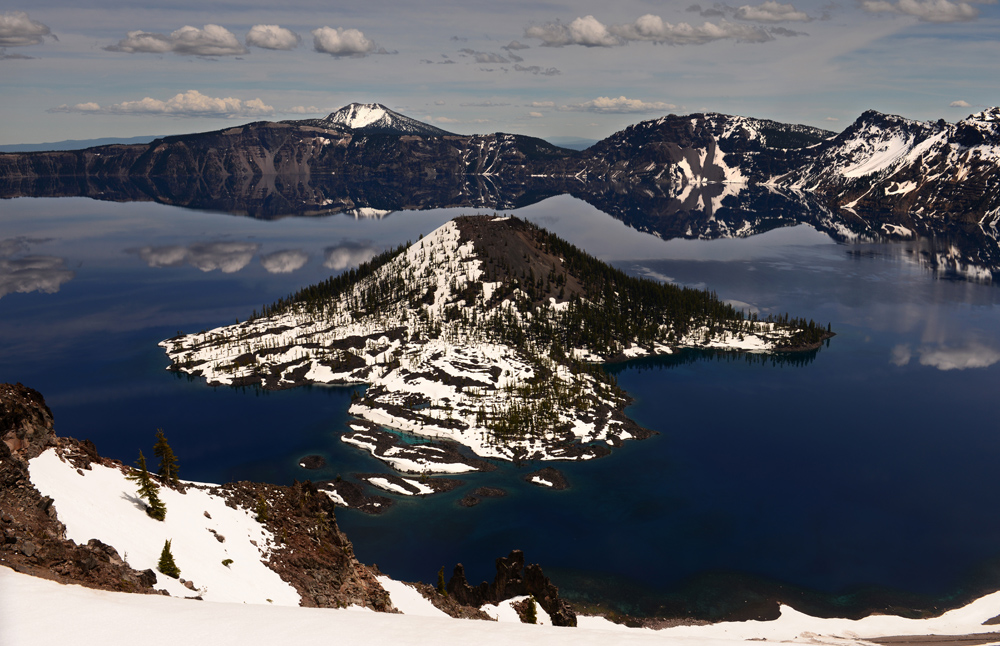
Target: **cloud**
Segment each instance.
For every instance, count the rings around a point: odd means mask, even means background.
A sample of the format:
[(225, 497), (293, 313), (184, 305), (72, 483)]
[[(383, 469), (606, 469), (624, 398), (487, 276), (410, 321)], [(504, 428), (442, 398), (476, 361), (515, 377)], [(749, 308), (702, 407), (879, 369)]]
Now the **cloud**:
[(544, 114), (540, 112), (534, 111), (530, 111), (528, 114), (529, 117), (534, 118), (543, 118)]
[(555, 108), (556, 106), (555, 102), (551, 101), (533, 101), (530, 105), (530, 107), (541, 108)]
[(513, 40), (507, 45), (500, 48), (509, 52), (527, 49), (529, 49), (530, 45), (523, 44), (516, 40)]
[(594, 100), (579, 104), (563, 105), (558, 109), (566, 111), (581, 111), (605, 114), (621, 114), (663, 112), (667, 110), (676, 109), (677, 105), (661, 102), (647, 102), (637, 99), (630, 99), (624, 96), (618, 98), (600, 97)]
[(67, 268), (65, 259), (51, 256), (44, 256), (38, 255), (12, 259), (6, 258), (0, 258), (0, 298), (13, 292), (26, 293), (37, 291), (45, 293), (57, 293), (62, 285), (75, 277), (75, 273)]
[(506, 64), (511, 61), (506, 58), (498, 54), (487, 52), (480, 52), (467, 48), (465, 48), (458, 51), (464, 54), (474, 57), (476, 63), (485, 64)]
[(768, 29), (769, 33), (776, 36), (792, 37), (801, 36), (808, 36), (807, 32), (796, 31), (792, 30), (782, 27), (772, 27)]
[(702, 17), (723, 17), (726, 13), (718, 7), (704, 9), (698, 4), (693, 4), (684, 11), (697, 13)]
[(247, 266), (259, 248), (259, 244), (243, 242), (213, 242), (209, 243), (195, 243), (186, 247), (177, 245), (146, 247), (129, 251), (136, 254), (151, 267), (175, 267), (188, 264), (204, 272), (220, 270), (224, 273), (235, 273)]
[(345, 242), (338, 246), (327, 248), (325, 254), (324, 267), (337, 271), (341, 271), (350, 267), (354, 267), (373, 258), (380, 253), (379, 249), (369, 243)]
[(533, 26), (526, 28), (524, 36), (541, 40), (543, 46), (559, 47), (572, 44), (590, 47), (611, 47), (623, 44), (621, 39), (611, 34), (608, 28), (591, 15), (577, 18), (567, 25), (560, 22), (552, 22), (539, 26)]
[(495, 103), (491, 101), (484, 101), (486, 102), (470, 103), (461, 103), (459, 107), (475, 107), (482, 108), (501, 107), (505, 107), (511, 105), (508, 103)]
[(839, 120), (839, 118), (831, 117), (827, 117), (826, 116), (825, 121), (832, 122), (838, 122)]
[[(41, 43), (45, 36), (51, 35), (51, 29), (43, 23), (30, 19), (27, 13), (20, 11), (11, 11), (0, 15), (0, 47), (14, 47), (36, 45)], [(10, 59), (18, 56), (9, 55)]]
[(718, 40), (730, 39), (742, 42), (766, 42), (775, 39), (767, 31), (759, 27), (722, 21), (717, 24), (706, 22), (699, 28), (686, 23), (671, 24), (652, 14), (646, 14), (631, 24), (613, 26), (609, 29), (624, 41), (648, 41), (676, 45), (703, 44)]
[(14, 53), (8, 54), (4, 48), (0, 48), (0, 60), (33, 60), (37, 58), (37, 57), (30, 56), (18, 53)]
[[(937, 346), (939, 347), (923, 346), (917, 350), (920, 365), (933, 367), (943, 371), (960, 370), (975, 368), (986, 368), (1000, 362), (1000, 352), (993, 348), (973, 342), (960, 347)], [(891, 352), (890, 361), (893, 365), (904, 366), (908, 364), (913, 355), (909, 345), (896, 345)]]
[(972, 108), (971, 104), (963, 100), (952, 101), (949, 105), (949, 107), (958, 108)]
[(319, 114), (326, 111), (314, 106), (294, 106), (280, 111), (289, 114)]
[(256, 117), (273, 115), (275, 111), (273, 107), (265, 104), (259, 99), (251, 99), (244, 101), (234, 97), (218, 98), (206, 96), (194, 89), (187, 92), (178, 94), (166, 101), (146, 97), (137, 101), (129, 101), (104, 107), (92, 102), (75, 104), (71, 106), (65, 104), (47, 111), (54, 113), (129, 114), (134, 115), (166, 115), (190, 117), (220, 117), (224, 118), (247, 117)]
[(519, 64), (515, 64), (513, 68), (514, 71), (531, 73), (536, 75), (551, 76), (557, 75), (561, 73), (561, 71), (554, 67), (544, 68), (544, 69), (537, 65), (529, 66), (523, 66)]
[(301, 268), (308, 262), (309, 256), (307, 253), (301, 250), (283, 250), (260, 256), (260, 261), (265, 270), (272, 274), (284, 274), (294, 272)]
[(362, 57), (376, 52), (377, 47), (373, 40), (367, 39), (361, 30), (353, 29), (333, 28), (326, 26), (312, 31), (315, 51), (329, 54), (335, 57)]
[(977, 19), (980, 12), (968, 2), (953, 2), (949, 0), (899, 0), (895, 2), (884, 0), (863, 0), (862, 7), (870, 13), (894, 13), (913, 16), (924, 22), (944, 23), (973, 21)]
[(168, 35), (139, 31), (129, 31), (127, 37), (116, 44), (104, 47), (106, 51), (133, 53), (175, 53), (181, 55), (212, 56), (225, 56), (246, 54), (248, 50), (236, 37), (232, 32), (218, 25), (208, 24), (201, 29), (191, 26), (184, 26)]
[(807, 22), (812, 19), (805, 13), (797, 10), (790, 4), (781, 4), (773, 0), (768, 0), (757, 6), (745, 5), (738, 8), (735, 13), (735, 17), (742, 20), (770, 23), (785, 22)]
[(301, 37), (291, 30), (275, 25), (260, 25), (252, 26), (246, 37), (246, 45), (273, 50), (290, 50), (295, 48), (301, 43)]

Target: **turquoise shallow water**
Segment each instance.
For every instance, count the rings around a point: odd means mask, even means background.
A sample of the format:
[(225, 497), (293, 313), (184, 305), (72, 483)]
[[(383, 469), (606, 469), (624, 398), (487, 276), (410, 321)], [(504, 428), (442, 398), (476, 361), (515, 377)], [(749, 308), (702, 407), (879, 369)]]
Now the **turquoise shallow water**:
[[(1000, 555), (1000, 521), (996, 500), (995, 466), (1000, 450), (995, 393), (1000, 382), (1000, 291), (996, 286), (935, 279), (905, 244), (841, 245), (802, 225), (743, 240), (665, 241), (631, 230), (581, 202), (562, 196), (518, 212), (629, 272), (711, 289), (740, 306), (830, 322), (838, 336), (814, 355), (779, 362), (693, 353), (608, 367), (635, 400), (628, 413), (659, 434), (590, 464), (558, 464), (572, 486), (565, 492), (544, 491), (521, 480), (535, 465), (503, 465), (495, 472), (466, 476), (466, 486), (423, 500), (401, 499), (379, 518), (343, 510), (338, 518), (362, 558), (398, 578), (433, 581), (439, 567), (463, 561), (473, 580), (492, 576), (492, 559), (518, 547), (548, 571), (571, 597), (603, 601), (616, 599), (621, 609), (648, 613), (660, 608), (723, 612), (734, 604), (725, 591), (772, 596), (776, 587), (822, 607), (871, 605), (871, 587), (894, 591), (894, 599), (946, 597), (967, 588), (976, 576), (993, 577), (990, 563)], [(342, 216), (267, 222), (148, 204), (115, 204), (76, 199), (21, 199), (4, 202), (0, 230), (5, 267), (0, 285), (0, 380), (22, 382), (46, 394), (60, 434), (92, 439), (103, 454), (129, 462), (152, 447), (154, 430), (163, 428), (181, 461), (182, 477), (205, 481), (259, 479), (279, 483), (387, 470), (379, 462), (339, 441), (353, 388), (312, 387), (279, 392), (217, 388), (168, 373), (158, 341), (179, 331), (195, 331), (245, 318), (254, 308), (334, 273), (365, 254), (427, 233), (459, 211), (400, 212), (371, 222)], [(503, 487), (509, 494), (466, 510), (456, 502), (477, 486)], [(45, 257), (48, 269), (15, 276), (10, 268), (29, 257)], [(305, 454), (323, 454), (329, 465), (311, 473), (297, 464)]]

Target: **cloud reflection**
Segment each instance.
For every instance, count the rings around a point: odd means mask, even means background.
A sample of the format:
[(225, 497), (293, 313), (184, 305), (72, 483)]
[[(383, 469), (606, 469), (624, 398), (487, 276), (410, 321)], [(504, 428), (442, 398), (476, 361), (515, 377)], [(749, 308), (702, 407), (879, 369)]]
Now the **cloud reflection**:
[(14, 256), (29, 252), (32, 245), (42, 243), (50, 240), (24, 237), (17, 237), (0, 240), (0, 298), (13, 292), (26, 293), (37, 291), (45, 293), (57, 293), (62, 285), (75, 277), (75, 272), (67, 268), (65, 259), (52, 256), (34, 255), (15, 258)]
[(303, 267), (309, 259), (309, 255), (305, 252), (301, 250), (281, 250), (270, 254), (262, 255), (260, 258), (261, 265), (271, 274), (282, 274), (294, 272)]
[[(973, 342), (960, 347), (938, 346), (922, 346), (916, 350), (921, 365), (933, 367), (943, 371), (990, 367), (1000, 361), (1000, 351), (982, 344)], [(904, 366), (908, 364), (913, 357), (913, 353), (907, 344), (896, 345), (892, 350), (890, 361), (893, 365)]]
[(374, 258), (381, 250), (369, 243), (346, 242), (336, 247), (330, 247), (325, 250), (325, 256), (324, 267), (337, 271), (341, 271), (350, 267), (354, 267)]
[(260, 244), (245, 242), (212, 242), (210, 243), (195, 243), (186, 247), (178, 245), (156, 246), (149, 246), (129, 251), (136, 254), (151, 267), (175, 267), (187, 264), (206, 272), (220, 270), (224, 273), (236, 273), (248, 265), (259, 248)]

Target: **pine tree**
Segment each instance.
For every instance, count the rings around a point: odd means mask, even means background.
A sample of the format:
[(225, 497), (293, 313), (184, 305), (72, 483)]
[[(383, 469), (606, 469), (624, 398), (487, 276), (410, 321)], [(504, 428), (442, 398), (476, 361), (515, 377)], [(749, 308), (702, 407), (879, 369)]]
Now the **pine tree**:
[(167, 539), (163, 547), (158, 564), (157, 569), (165, 575), (176, 579), (180, 576), (180, 571), (178, 567), (175, 563), (171, 551), (171, 540)]
[(167, 483), (178, 485), (178, 462), (161, 429), (157, 429), (156, 436), (157, 441), (154, 445), (154, 455), (159, 458), (160, 462), (158, 473)]
[(264, 522), (268, 520), (268, 508), (266, 500), (263, 494), (259, 493), (255, 510), (257, 522)]
[(140, 450), (140, 454), (137, 464), (139, 468), (139, 472), (125, 477), (138, 484), (137, 494), (146, 501), (146, 513), (151, 517), (160, 521), (164, 520), (166, 512), (165, 506), (158, 496), (159, 489), (149, 474), (144, 456)]
[(443, 596), (448, 596), (447, 588), (446, 587), (444, 577), (444, 566), (442, 566), (438, 573), (437, 592)]
[(537, 623), (537, 613), (536, 602), (533, 595), (528, 598), (524, 616), (524, 623), (535, 624)]

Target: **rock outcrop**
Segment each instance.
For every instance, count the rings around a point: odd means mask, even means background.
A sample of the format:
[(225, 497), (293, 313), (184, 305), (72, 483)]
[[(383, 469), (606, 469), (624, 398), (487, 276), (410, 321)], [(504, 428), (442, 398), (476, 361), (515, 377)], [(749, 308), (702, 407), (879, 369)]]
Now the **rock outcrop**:
[(456, 565), (452, 576), (447, 585), (448, 594), (462, 605), (477, 607), (487, 604), (497, 604), (504, 600), (519, 596), (532, 595), (536, 601), (549, 615), (555, 626), (576, 626), (577, 622), (575, 613), (567, 602), (559, 597), (558, 588), (544, 575), (540, 566), (536, 564), (525, 565), (523, 552), (515, 549), (506, 557), (496, 559), (496, 575), (492, 583), (483, 582), (474, 588), (467, 582), (463, 564)]

